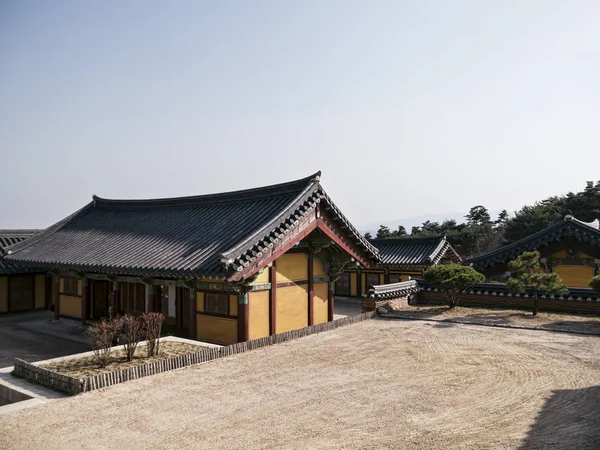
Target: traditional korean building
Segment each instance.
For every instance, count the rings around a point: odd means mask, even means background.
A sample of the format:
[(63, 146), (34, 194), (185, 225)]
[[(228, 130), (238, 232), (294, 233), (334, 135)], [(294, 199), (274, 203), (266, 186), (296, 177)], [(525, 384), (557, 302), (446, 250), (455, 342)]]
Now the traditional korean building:
[(587, 288), (592, 278), (599, 273), (600, 263), (600, 224), (598, 220), (588, 223), (579, 220), (568, 214), (563, 220), (547, 228), (511, 244), (489, 253), (470, 259), (467, 263), (485, 275), (490, 280), (502, 281), (510, 276), (508, 263), (524, 252), (538, 250), (542, 256), (541, 261), (547, 270), (557, 273), (568, 287)]
[(31, 230), (0, 230), (0, 313), (24, 311), (39, 308), (44, 308), (46, 304), (46, 278), (43, 271), (28, 268), (18, 264), (8, 262), (4, 259), (6, 255), (8, 247), (28, 239), (42, 230)]
[(349, 263), (372, 269), (379, 261), (379, 252), (347, 220), (320, 185), (320, 172), (302, 180), (248, 190), (191, 197), (149, 200), (110, 200), (96, 197), (80, 210), (35, 236), (8, 249), (7, 261), (50, 273), (53, 281), (53, 301), (56, 315), (80, 318), (82, 322), (122, 313), (140, 314), (145, 311), (161, 311), (172, 325), (188, 332), (190, 337), (221, 344), (243, 341), (333, 320), (334, 306), (334, 281)]
[(461, 258), (448, 241), (445, 236), (435, 236), (419, 238), (397, 238), (371, 239), (370, 243), (378, 249), (381, 261), (372, 268), (362, 267), (358, 264), (348, 268), (338, 279), (336, 283), (336, 295), (343, 296), (360, 297), (366, 293), (369, 286), (389, 284), (393, 284), (422, 277), (424, 271), (437, 264), (454, 263), (461, 263)]

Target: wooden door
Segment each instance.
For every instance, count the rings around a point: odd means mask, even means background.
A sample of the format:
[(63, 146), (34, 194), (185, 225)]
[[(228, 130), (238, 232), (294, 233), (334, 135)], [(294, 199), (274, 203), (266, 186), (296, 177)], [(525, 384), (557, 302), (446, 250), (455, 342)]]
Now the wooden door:
[(176, 327), (183, 329), (189, 329), (189, 289), (181, 287), (177, 287), (176, 292)]
[(34, 275), (23, 275), (21, 276), (10, 276), (8, 280), (9, 286), (9, 292), (8, 311), (24, 311), (34, 309)]
[(98, 319), (108, 316), (109, 287), (108, 281), (94, 280), (93, 285), (93, 297), (94, 301), (93, 318)]
[(350, 273), (342, 273), (336, 282), (335, 287), (335, 294), (342, 296), (350, 296)]

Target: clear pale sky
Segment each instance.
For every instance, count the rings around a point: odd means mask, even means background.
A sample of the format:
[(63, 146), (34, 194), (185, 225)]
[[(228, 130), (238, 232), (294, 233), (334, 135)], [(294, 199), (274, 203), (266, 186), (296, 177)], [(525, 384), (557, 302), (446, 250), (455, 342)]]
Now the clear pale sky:
[(3, 0), (0, 7), (0, 228), (49, 226), (89, 202), (93, 194), (109, 198), (147, 198), (192, 195), (253, 187), (291, 180), (322, 170), (324, 188), (355, 225), (462, 210), (481, 203), (492, 210), (513, 210), (548, 196), (583, 189), (586, 180), (600, 180), (600, 1), (499, 0), (495, 1), (155, 1), (31, 1)]

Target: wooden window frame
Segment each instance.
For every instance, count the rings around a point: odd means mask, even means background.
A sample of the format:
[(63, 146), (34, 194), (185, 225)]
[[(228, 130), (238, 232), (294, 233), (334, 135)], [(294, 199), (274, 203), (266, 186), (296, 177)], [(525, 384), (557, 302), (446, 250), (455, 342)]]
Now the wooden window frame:
[[(351, 294), (351, 280), (352, 280), (350, 272), (344, 272), (342, 273), (341, 273), (338, 279), (335, 283), (335, 295), (346, 296), (350, 296)], [(340, 292), (338, 288), (338, 282), (342, 276), (346, 277), (347, 275), (348, 282), (348, 286), (347, 293), (343, 292)]]
[(380, 273), (367, 272), (366, 274), (365, 272), (365, 283), (367, 287), (374, 284), (370, 283), (369, 282), (369, 275), (378, 277), (378, 280), (376, 285), (380, 285), (381, 281)]
[[(70, 277), (65, 277), (67, 278), (63, 278), (63, 288), (61, 294), (71, 296), (80, 297), (79, 293), (78, 284), (79, 279)], [(74, 292), (73, 290), (68, 290), (67, 287), (67, 283), (74, 283), (75, 288)], [(69, 287), (73, 287), (71, 284)]]
[[(231, 316), (230, 294), (222, 292), (214, 292), (198, 291), (203, 293), (203, 311), (199, 311), (198, 314), (203, 314), (203, 315), (220, 317), (231, 318), (237, 318), (237, 316)], [(224, 313), (209, 311), (207, 309), (209, 299), (207, 298), (210, 296), (224, 296), (225, 298), (226, 312)]]
[[(401, 282), (402, 278), (401, 279), (401, 274), (393, 273), (391, 273), (388, 275), (389, 279), (389, 283), (391, 284)], [(398, 281), (393, 281), (392, 282), (391, 277), (397, 277), (398, 279)]]

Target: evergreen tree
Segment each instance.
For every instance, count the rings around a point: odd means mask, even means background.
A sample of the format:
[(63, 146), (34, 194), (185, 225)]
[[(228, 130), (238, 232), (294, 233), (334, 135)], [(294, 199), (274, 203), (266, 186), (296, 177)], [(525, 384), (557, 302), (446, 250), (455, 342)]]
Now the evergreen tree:
[(388, 238), (392, 237), (392, 234), (387, 226), (383, 225), (380, 225), (380, 227), (377, 232), (376, 237), (377, 238)]
[(536, 316), (538, 311), (539, 295), (547, 294), (562, 295), (566, 295), (569, 291), (560, 278), (556, 273), (544, 273), (540, 261), (540, 253), (536, 251), (524, 253), (508, 264), (511, 271), (511, 277), (507, 280), (507, 285), (511, 292), (520, 294), (528, 291), (532, 293), (534, 298), (533, 311), (533, 316)]

